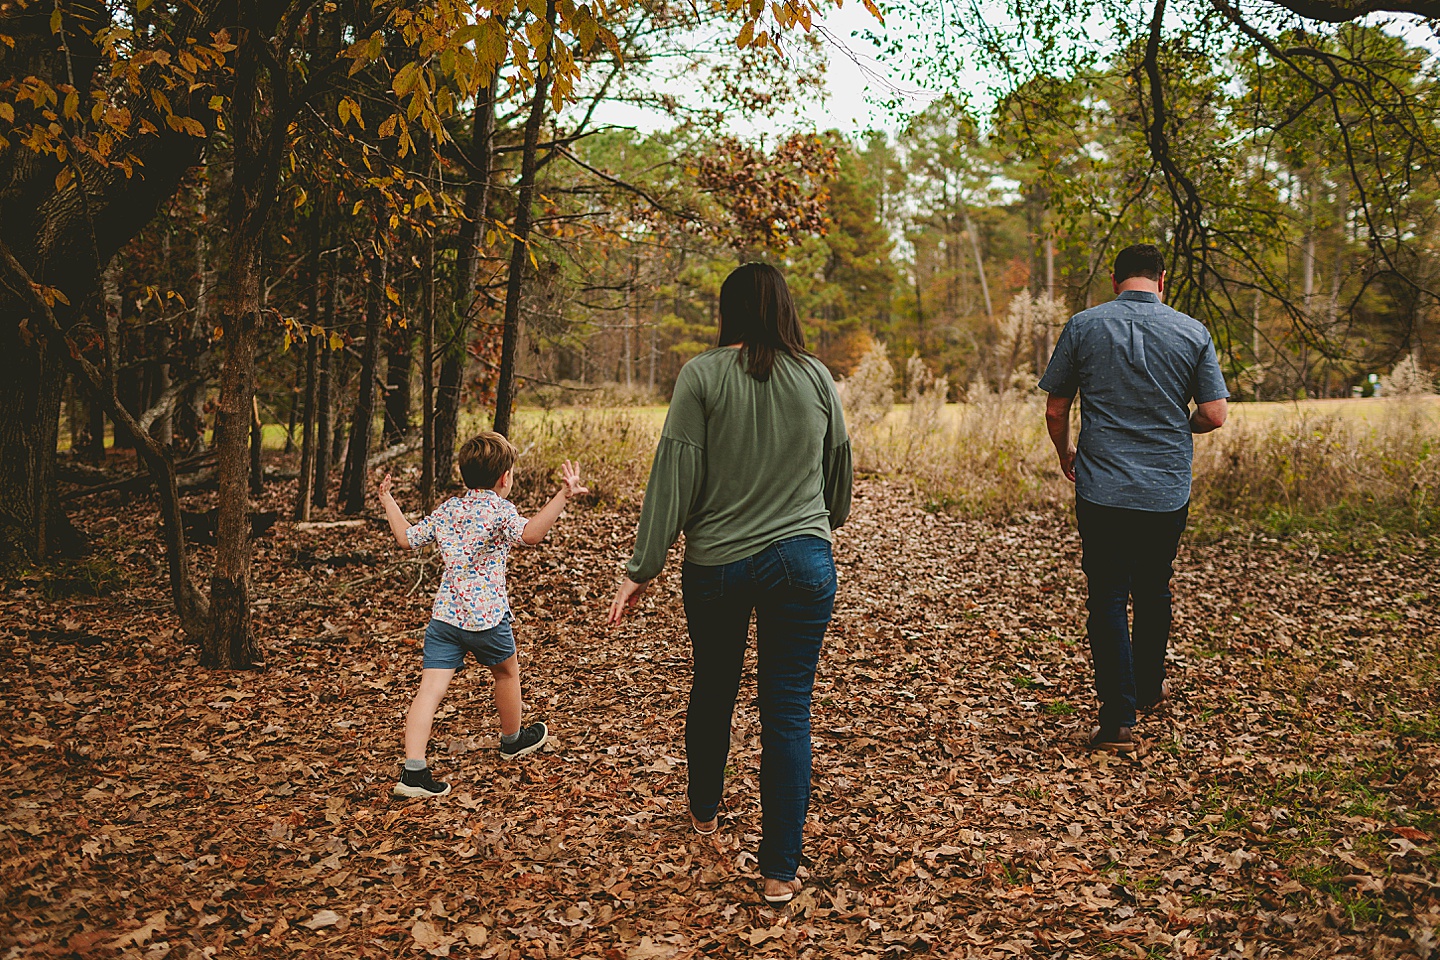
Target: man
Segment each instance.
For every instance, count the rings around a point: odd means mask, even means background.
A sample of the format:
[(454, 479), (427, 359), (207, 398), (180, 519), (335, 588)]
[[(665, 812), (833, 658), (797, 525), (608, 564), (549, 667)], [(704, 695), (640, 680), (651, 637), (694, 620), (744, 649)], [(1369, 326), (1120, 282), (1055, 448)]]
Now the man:
[[(1082, 567), (1088, 580), (1087, 627), (1101, 711), (1088, 745), (1123, 752), (1132, 750), (1136, 711), (1156, 708), (1168, 696), (1164, 662), (1171, 620), (1170, 582), (1178, 541), (1187, 521), (1191, 482), (1192, 435), (1219, 429), (1226, 419), (1228, 393), (1208, 331), (1201, 323), (1163, 304), (1166, 265), (1156, 245), (1140, 244), (1123, 249), (1115, 259), (1111, 280), (1117, 299), (1075, 315), (1064, 328), (1039, 387), (1048, 393), (1046, 425), (1065, 476), (1076, 484), (1076, 515), (1083, 548)], [(1071, 440), (1070, 413), (1077, 389), (1081, 397), (1081, 427), (1077, 444)], [(1133, 636), (1128, 623), (1127, 600), (1133, 600)]]

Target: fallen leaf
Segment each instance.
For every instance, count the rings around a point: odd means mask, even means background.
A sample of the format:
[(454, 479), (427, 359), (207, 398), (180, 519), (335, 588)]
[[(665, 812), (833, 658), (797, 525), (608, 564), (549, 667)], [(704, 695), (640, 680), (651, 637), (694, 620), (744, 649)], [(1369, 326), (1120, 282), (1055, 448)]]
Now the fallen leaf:
[(309, 920), (305, 921), (300, 925), (313, 930), (322, 929), (339, 923), (342, 917), (332, 909), (323, 909), (316, 912)]
[(155, 934), (164, 929), (168, 911), (162, 911), (149, 915), (138, 929), (132, 930), (109, 942), (107, 946), (116, 949), (122, 949), (129, 946), (142, 946)]

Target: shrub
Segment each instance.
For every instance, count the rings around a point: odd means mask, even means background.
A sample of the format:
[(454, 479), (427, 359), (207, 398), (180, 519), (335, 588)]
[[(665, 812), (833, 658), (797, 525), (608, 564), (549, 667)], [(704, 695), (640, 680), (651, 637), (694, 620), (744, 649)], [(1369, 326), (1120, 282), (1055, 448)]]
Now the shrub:
[(862, 470), (891, 474), (911, 480), (932, 507), (970, 513), (1006, 515), (1060, 504), (1068, 485), (1053, 467), (1054, 457), (1045, 435), (1042, 403), (1034, 399), (1006, 399), (973, 384), (966, 403), (931, 407), (933, 412), (894, 414), (881, 424), (853, 433), (856, 463)]
[(1024, 393), (1034, 392), (1036, 388), (1031, 361), (1036, 355), (1037, 347), (1064, 324), (1066, 317), (1064, 305), (1046, 295), (1035, 297), (1022, 290), (1013, 297), (998, 324), (998, 337), (994, 349), (997, 387), (1002, 394), (1017, 391)]
[(886, 347), (877, 341), (865, 354), (851, 376), (840, 383), (839, 388), (848, 424), (851, 428), (860, 430), (877, 425), (885, 419), (892, 409), (894, 401), (894, 370), (890, 363)]
[(1262, 421), (1239, 417), (1197, 445), (1194, 503), (1202, 513), (1261, 521), (1276, 529), (1293, 529), (1298, 526), (1353, 526), (1360, 522), (1426, 534), (1440, 527), (1440, 460), (1436, 455), (1440, 437), (1431, 411), (1419, 402), (1389, 401), (1376, 415), (1364, 419), (1299, 412)]
[(1381, 378), (1381, 397), (1415, 397), (1433, 395), (1435, 391), (1435, 379), (1422, 369), (1414, 352), (1412, 352), (1397, 363), (1389, 374)]

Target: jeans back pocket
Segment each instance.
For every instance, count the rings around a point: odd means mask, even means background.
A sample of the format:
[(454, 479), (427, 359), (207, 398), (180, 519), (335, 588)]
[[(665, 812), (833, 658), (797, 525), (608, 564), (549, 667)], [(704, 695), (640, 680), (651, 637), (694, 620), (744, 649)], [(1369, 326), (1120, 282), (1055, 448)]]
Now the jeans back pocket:
[(834, 587), (836, 583), (836, 573), (831, 542), (821, 537), (807, 535), (779, 541), (775, 546), (785, 570), (787, 579), (792, 586), (807, 592), (819, 593)]

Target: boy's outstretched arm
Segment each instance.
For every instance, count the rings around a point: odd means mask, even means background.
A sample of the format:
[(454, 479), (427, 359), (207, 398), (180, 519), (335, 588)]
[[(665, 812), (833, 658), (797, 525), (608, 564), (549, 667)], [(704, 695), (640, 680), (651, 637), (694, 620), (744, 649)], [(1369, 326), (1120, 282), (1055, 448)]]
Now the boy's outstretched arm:
[(521, 538), (525, 544), (534, 545), (542, 541), (555, 521), (563, 511), (570, 497), (588, 493), (588, 489), (581, 484), (578, 464), (566, 460), (562, 466), (562, 484), (560, 489), (540, 511), (526, 522)]
[(391, 474), (387, 473), (379, 483), (379, 499), (384, 509), (392, 532), (398, 544), (407, 549), (411, 547), (407, 535), (410, 525), (391, 492), (392, 482)]

